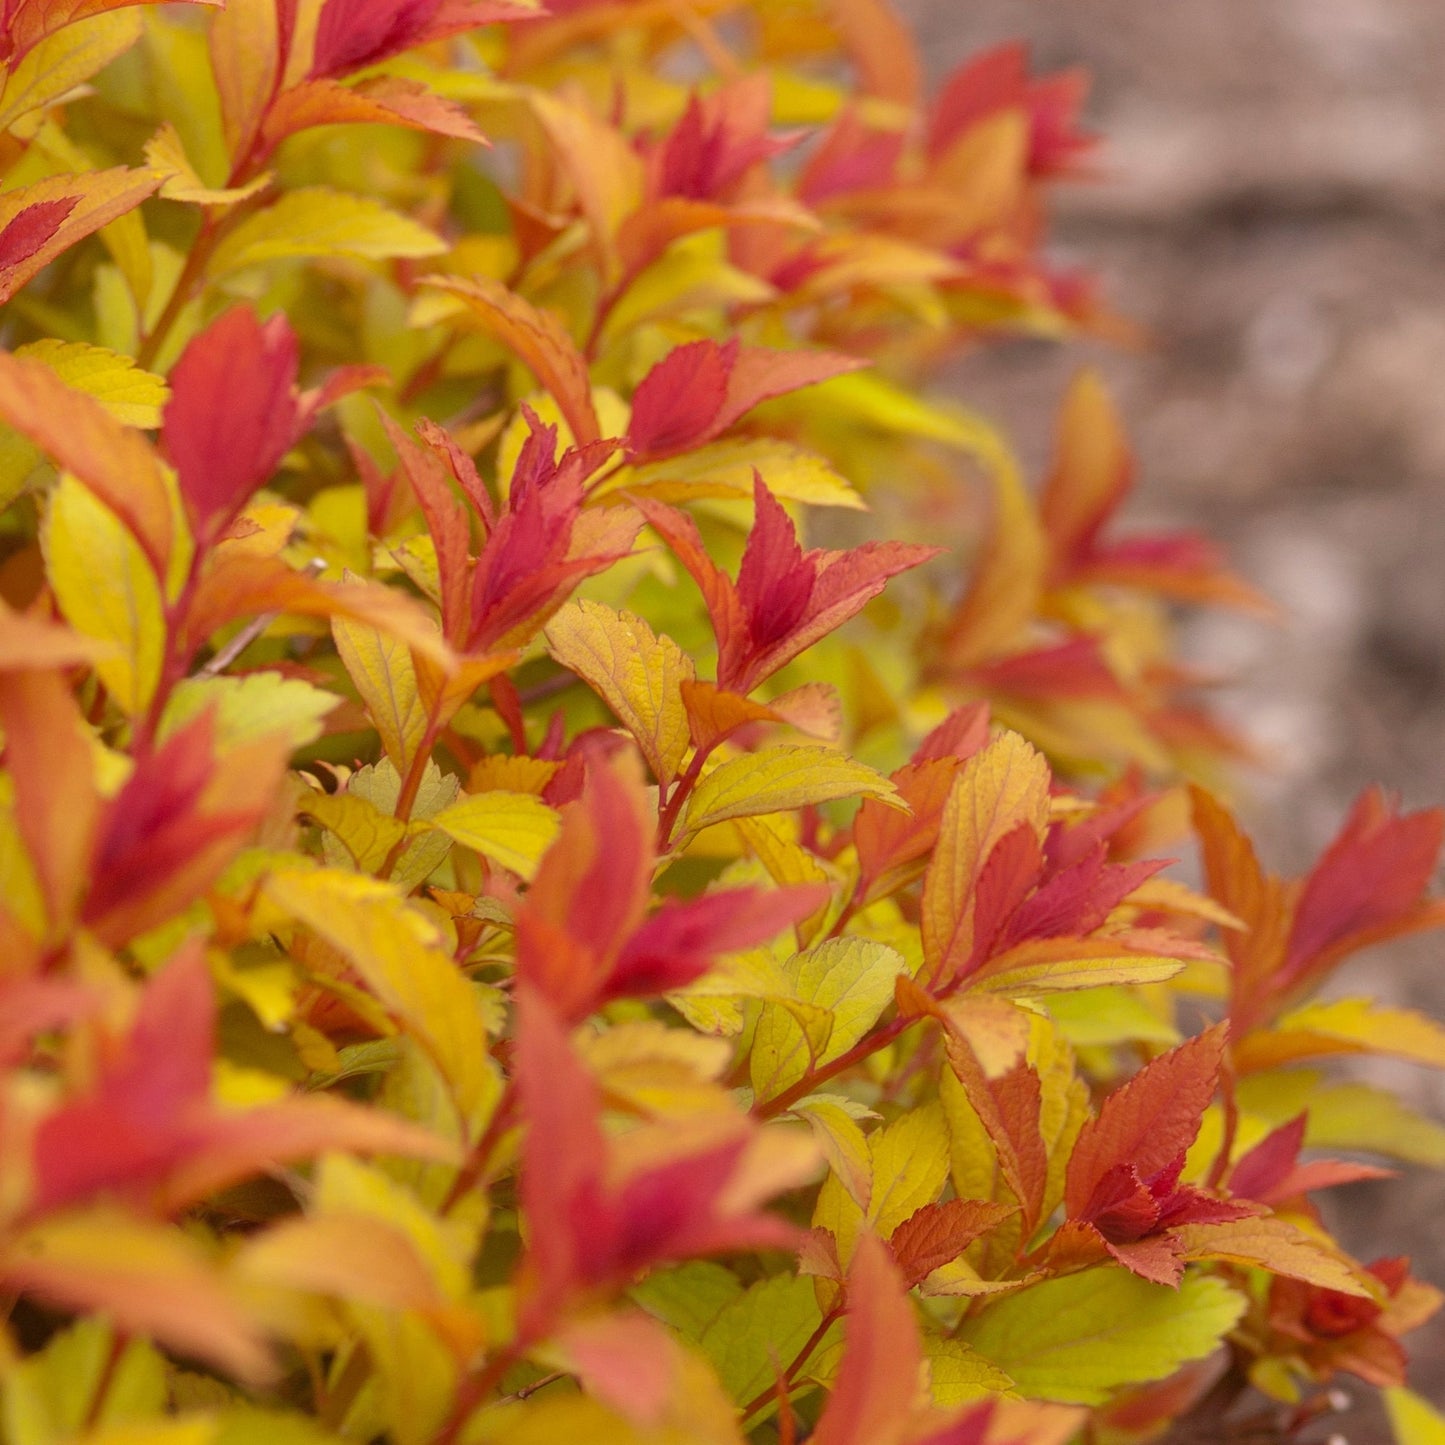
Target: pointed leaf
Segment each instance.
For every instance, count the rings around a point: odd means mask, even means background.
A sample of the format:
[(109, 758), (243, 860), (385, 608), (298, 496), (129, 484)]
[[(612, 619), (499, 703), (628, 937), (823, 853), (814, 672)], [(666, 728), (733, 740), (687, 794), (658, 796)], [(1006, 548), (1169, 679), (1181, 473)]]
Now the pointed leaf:
[(167, 640), (164, 604), (160, 586), (140, 546), (114, 513), (73, 477), (65, 474), (51, 492), (41, 534), (51, 586), (65, 619), (82, 634), (108, 646), (94, 666), (114, 701), (132, 719), (146, 712), (158, 683)]
[(436, 234), (372, 198), (318, 187), (288, 191), (269, 208), (246, 218), (225, 235), (212, 254), (206, 272), (214, 280), (246, 268), (279, 260), (340, 255), (374, 260), (427, 257), (443, 253), (448, 247)]
[(616, 612), (600, 603), (583, 600), (570, 604), (554, 615), (543, 630), (554, 658), (582, 678), (603, 699), (636, 740), (657, 780), (664, 786), (672, 782), (688, 749), (689, 738), (688, 720), (681, 689), (696, 677), (692, 660), (669, 637), (656, 635), (644, 620), (627, 611)]
[(805, 805), (862, 795), (897, 801), (896, 788), (879, 773), (839, 752), (824, 747), (778, 746), (732, 758), (705, 775), (690, 796), (683, 819), (688, 837), (726, 819), (793, 810)]
[(922, 932), (925, 958), (931, 978), (946, 982), (969, 964), (974, 954), (978, 885), (990, 856), (1004, 837), (1022, 824), (1041, 839), (1047, 819), (1050, 771), (1044, 759), (1017, 734), (1005, 733), (989, 746), (967, 760), (953, 785), (940, 822), (938, 841), (925, 878), (922, 909)]
[(531, 794), (493, 790), (464, 797), (433, 817), (430, 822), (456, 841), (479, 852), (525, 879), (532, 879), (543, 856), (556, 840), (561, 825), (557, 812)]
[(1121, 1164), (1133, 1167), (1143, 1179), (1165, 1168), (1194, 1142), (1206, 1107), (1214, 1096), (1228, 1025), (1219, 1024), (1152, 1061), (1105, 1099), (1098, 1116), (1087, 1123), (1077, 1139), (1068, 1169), (1065, 1203), (1071, 1218), (1081, 1218), (1098, 1184), (1110, 1170)]
[(966, 1321), (958, 1334), (985, 1358), (1006, 1372), (1026, 1397), (1065, 1403), (1103, 1405), (1117, 1387), (1163, 1379), (1183, 1364), (1210, 1354), (1244, 1311), (1246, 1301), (1218, 1278), (1187, 1275), (1178, 1290), (1145, 1282), (1119, 1268), (1098, 1268), (1031, 1286), (990, 1304), (982, 1313)]

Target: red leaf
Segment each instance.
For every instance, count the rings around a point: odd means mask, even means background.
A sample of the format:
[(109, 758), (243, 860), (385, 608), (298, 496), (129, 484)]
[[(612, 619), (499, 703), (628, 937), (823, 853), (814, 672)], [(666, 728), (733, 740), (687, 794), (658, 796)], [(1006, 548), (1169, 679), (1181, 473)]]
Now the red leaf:
[(962, 761), (976, 753), (987, 743), (989, 735), (989, 711), (987, 702), (979, 701), (956, 709), (940, 724), (928, 734), (913, 755), (913, 763), (920, 764), (935, 759), (952, 758)]
[(966, 1035), (943, 1015), (945, 1047), (950, 1064), (997, 1152), (1000, 1172), (1019, 1203), (1026, 1235), (1036, 1228), (1048, 1177), (1048, 1159), (1040, 1128), (1041, 1086), (1038, 1074), (1022, 1061), (996, 1080), (988, 1079)]
[(1016, 1211), (1013, 1207), (988, 1201), (953, 1199), (946, 1202), (925, 1205), (898, 1226), (889, 1239), (889, 1248), (908, 1288), (918, 1284), (934, 1270), (954, 1260), (972, 1243)]
[(847, 1283), (848, 1312), (845, 1345), (835, 1385), (811, 1439), (814, 1445), (896, 1445), (903, 1440), (918, 1390), (921, 1355), (916, 1319), (903, 1282), (885, 1247), (871, 1234), (860, 1235)]
[(747, 620), (751, 651), (754, 655), (791, 632), (807, 613), (816, 578), (816, 568), (803, 556), (792, 521), (764, 484), (760, 474), (754, 470), (755, 521), (747, 540), (737, 580), (737, 590)]
[(1152, 1061), (1105, 1099), (1098, 1115), (1083, 1126), (1070, 1158), (1066, 1180), (1065, 1201), (1069, 1218), (1086, 1218), (1089, 1204), (1104, 1178), (1115, 1166), (1131, 1166), (1142, 1179), (1158, 1173), (1189, 1148), (1198, 1132), (1204, 1110), (1214, 1094), (1228, 1026), (1219, 1024)]
[(1360, 796), (1334, 841), (1310, 873), (1296, 908), (1280, 984), (1288, 988), (1349, 950), (1353, 938), (1368, 934), (1372, 941), (1410, 928), (1434, 869), (1445, 833), (1445, 810), (1430, 809), (1407, 815), (1397, 813), (1398, 804), (1378, 789), (1369, 789)]
[(722, 346), (705, 338), (674, 349), (648, 372), (634, 392), (628, 436), (628, 448), (637, 456), (657, 457), (687, 448), (715, 434), (720, 428), (714, 426), (727, 394), (727, 383), (739, 350), (735, 339)]
[(467, 645), (470, 622), (470, 529), (465, 507), (449, 488), (445, 466), (434, 449), (424, 449), (413, 442), (384, 411), (379, 411), (380, 420), (395, 451), (403, 473), (421, 507), (436, 553), (444, 636), (449, 644), (461, 650)]
[(710, 434), (720, 434), (760, 403), (868, 366), (868, 361), (834, 352), (777, 350), (757, 347), (745, 347), (737, 352), (728, 378), (726, 396)]
[(0, 272), (8, 271), (28, 260), (47, 242), (74, 208), (79, 198), (74, 196), (63, 196), (29, 205), (13, 216), (0, 232)]
[(342, 75), (370, 66), (427, 42), (500, 21), (535, 17), (535, 9), (499, 0), (397, 0), (325, 0), (317, 28), (311, 77)]
[(436, 1158), (449, 1156), (446, 1143), (399, 1119), (330, 1098), (291, 1099), (244, 1113), (218, 1109), (210, 1100), (216, 1021), (214, 992), (199, 946), (190, 946), (154, 975), (145, 988), (132, 1026), (108, 1054), (91, 1093), (59, 1105), (39, 1122), (34, 1137), (34, 1188), (28, 1205), (32, 1213), (47, 1213), (104, 1192), (125, 1194), (169, 1213), (256, 1171), (333, 1149), (379, 1150)]
[(772, 107), (771, 84), (761, 73), (731, 81), (706, 96), (693, 95), (682, 118), (664, 144), (653, 152), (653, 194), (701, 200), (728, 198), (749, 169), (796, 144), (801, 137), (774, 137), (769, 134)]
[(682, 987), (708, 971), (717, 955), (750, 947), (772, 940), (783, 930), (810, 916), (827, 901), (829, 894), (825, 884), (766, 891), (750, 888), (721, 891), (686, 901), (669, 899), (633, 933), (622, 949), (606, 983), (603, 998), (661, 993)]
[(111, 946), (118, 946), (191, 905), (218, 876), (269, 809), (290, 751), (283, 736), (229, 752), (223, 763), (215, 752), (212, 716), (209, 710), (171, 735), (158, 749), (140, 751), (133, 772), (103, 815), (91, 868), (93, 879), (80, 916), (88, 927)]
[(228, 310), (190, 342), (170, 376), (172, 393), (163, 413), (162, 446), (177, 473), (186, 507), (199, 539), (207, 542), (225, 530), (253, 492), (270, 477), (299, 434), (297, 389), (298, 341), (284, 314), (278, 313), (262, 325), (249, 305)]

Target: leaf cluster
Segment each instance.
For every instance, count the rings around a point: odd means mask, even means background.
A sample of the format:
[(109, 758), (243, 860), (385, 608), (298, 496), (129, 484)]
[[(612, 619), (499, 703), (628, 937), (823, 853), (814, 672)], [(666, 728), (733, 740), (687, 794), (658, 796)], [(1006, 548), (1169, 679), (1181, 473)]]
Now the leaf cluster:
[[(1205, 711), (1169, 648), (1172, 606), (1267, 607), (1200, 537), (1119, 531), (1134, 462), (1098, 377), (1081, 374), (1063, 402), (1052, 469), (1034, 490), (991, 425), (929, 389), (948, 357), (1002, 335), (1122, 334), (1088, 280), (1047, 259), (1049, 189), (1089, 166), (1082, 75), (1034, 76), (1019, 45), (985, 52), (927, 95), (914, 41), (882, 0), (229, 0), (223, 8), (17, 0), (0, 16), (0, 730), (0, 1390), (5, 1445), (390, 1441), (401, 1444), (1032, 1445), (1145, 1441), (1179, 1421), (1223, 1439), (1251, 1389), (1276, 1403), (1242, 1427), (1281, 1438), (1311, 1420), (1342, 1371), (1385, 1389), (1404, 1441), (1444, 1429), (1405, 1385), (1404, 1336), (1441, 1301), (1399, 1258), (1357, 1262), (1329, 1235), (1311, 1194), (1388, 1171), (1316, 1150), (1440, 1165), (1445, 1133), (1375, 1088), (1330, 1074), (1335, 1058), (1373, 1051), (1439, 1067), (1445, 1031), (1424, 1016), (1318, 991), (1351, 952), (1445, 920), (1428, 891), (1445, 819), (1368, 792), (1306, 878), (1271, 876), (1216, 791), (1241, 744)], [(1166, 871), (1192, 832), (1204, 885)]]

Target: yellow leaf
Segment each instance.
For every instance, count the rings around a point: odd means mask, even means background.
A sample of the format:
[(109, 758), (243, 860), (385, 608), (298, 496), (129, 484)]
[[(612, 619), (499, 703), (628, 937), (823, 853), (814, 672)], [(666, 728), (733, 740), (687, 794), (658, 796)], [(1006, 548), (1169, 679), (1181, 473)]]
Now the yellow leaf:
[(371, 717), (388, 758), (401, 775), (406, 773), (427, 730), (427, 715), (419, 695), (415, 667), (407, 644), (362, 622), (338, 615), (332, 618), (332, 631), (339, 656)]
[(312, 818), (330, 832), (343, 846), (361, 872), (378, 873), (392, 848), (408, 834), (409, 825), (379, 809), (367, 798), (349, 791), (333, 794), (318, 793), (309, 787), (300, 790), (296, 811)]
[(272, 180), (270, 172), (261, 173), (244, 186), (232, 188), (218, 188), (207, 186), (195, 169), (185, 151), (181, 136), (168, 121), (145, 145), (144, 152), (149, 166), (166, 176), (159, 193), (168, 199), (210, 206), (232, 205), (264, 190)]
[[(791, 997), (766, 1003), (755, 1033), (751, 1064), (754, 1089), (760, 1099), (773, 1098), (799, 1081), (810, 1067), (837, 1059), (859, 1041), (893, 998), (895, 977), (906, 968), (901, 955), (883, 943), (857, 937), (831, 939), (790, 959), (781, 970), (791, 986)], [(820, 1010), (823, 1020), (813, 1021)]]
[(1445, 1418), (1423, 1398), (1402, 1387), (1391, 1387), (1383, 1392), (1390, 1423), (1397, 1445), (1445, 1445)]
[(935, 1201), (949, 1177), (949, 1136), (941, 1107), (934, 1101), (906, 1113), (869, 1137), (872, 1164), (873, 1190), (866, 1217), (881, 1237), (888, 1238), (896, 1228), (918, 1209)]
[(775, 1098), (797, 1083), (820, 1059), (832, 1031), (833, 1017), (826, 1008), (792, 998), (778, 998), (765, 1003), (754, 1031), (749, 1060), (750, 1078), (755, 1095), (760, 1101)]
[(315, 187), (286, 192), (275, 204), (245, 220), (225, 236), (212, 255), (207, 271), (212, 280), (248, 267), (283, 259), (340, 255), (375, 260), (439, 255), (447, 250), (446, 242), (429, 230), (370, 197)]
[(1401, 1058), (1430, 1067), (1445, 1068), (1445, 1027), (1424, 1015), (1411, 1010), (1383, 1006), (1368, 998), (1345, 998), (1306, 1005), (1279, 1018), (1270, 1030), (1242, 1039), (1237, 1067), (1247, 1070), (1323, 1055), (1370, 1052)]
[(152, 1420), (139, 1423), (109, 1426), (86, 1433), (78, 1439), (77, 1445), (209, 1445), (217, 1439), (221, 1426), (219, 1421), (210, 1415), (194, 1415), (190, 1417), (168, 1420)]
[(127, 716), (136, 717), (148, 707), (159, 679), (166, 638), (164, 610), (159, 584), (136, 540), (115, 515), (74, 477), (64, 473), (51, 493), (42, 535), (50, 583), (65, 619), (81, 634), (115, 645), (115, 651), (100, 655), (93, 666), (113, 698)]
[(162, 408), (170, 393), (163, 378), (141, 368), (129, 357), (86, 343), (45, 338), (17, 349), (14, 354), (43, 362), (70, 387), (94, 397), (113, 417), (129, 426), (148, 429), (159, 427)]
[(679, 504), (712, 497), (751, 499), (754, 468), (762, 473), (775, 497), (807, 504), (863, 510), (866, 504), (851, 484), (820, 455), (774, 438), (717, 441), (665, 460), (617, 471), (598, 491), (626, 490), (645, 494), (666, 503)]
[(532, 794), (495, 790), (464, 797), (439, 813), (430, 821), (454, 840), (473, 849), (524, 878), (531, 879), (542, 856), (556, 838), (560, 824), (557, 813)]
[(925, 958), (931, 978), (942, 980), (968, 963), (973, 945), (977, 882), (994, 846), (1020, 823), (1032, 828), (1041, 841), (1047, 824), (1050, 771), (1045, 759), (1017, 734), (1005, 733), (967, 761), (954, 782), (943, 811), (938, 841), (924, 881), (921, 924)]
[(582, 678), (606, 703), (635, 739), (659, 783), (666, 785), (674, 779), (689, 745), (689, 726), (680, 690), (682, 682), (695, 679), (693, 662), (671, 638), (656, 635), (644, 620), (627, 611), (616, 611), (598, 602), (579, 600), (561, 609), (543, 629), (554, 659)]
[(7, 131), (19, 120), (47, 106), (97, 73), (110, 61), (131, 47), (142, 33), (142, 18), (135, 10), (125, 9), (94, 15), (68, 25), (42, 40), (5, 77), (0, 96), (0, 131)]
[(951, 1408), (1003, 1395), (1015, 1398), (1012, 1379), (961, 1341), (924, 1332), (923, 1349), (928, 1368), (931, 1394), (936, 1405)]
[(215, 82), (227, 152), (234, 157), (247, 154), (275, 89), (278, 48), (278, 16), (276, 6), (268, 0), (233, 0), (212, 17), (208, 32), (210, 66)]
[(420, 1042), (451, 1089), (465, 1126), (484, 1126), (499, 1091), (498, 1074), (490, 1055), (480, 998), (474, 985), (458, 969), (434, 925), (404, 901), (396, 888), (368, 876), (325, 869), (278, 871), (268, 876), (263, 889), (266, 899), (287, 917), (300, 922), (348, 958), (374, 995)]
[(907, 809), (891, 782), (873, 769), (831, 748), (812, 746), (777, 746), (732, 758), (705, 775), (690, 796), (684, 816), (685, 833), (689, 837), (714, 824), (729, 819), (796, 809), (805, 805), (858, 796), (875, 797), (888, 805)]
[(840, 1102), (824, 1096), (815, 1096), (796, 1105), (791, 1112), (808, 1122), (833, 1174), (861, 1211), (868, 1208), (872, 1187), (872, 1166), (867, 1139), (857, 1121)]
[(1109, 985), (1154, 983), (1166, 980), (1182, 972), (1186, 964), (1177, 958), (1121, 952), (1106, 935), (1091, 939), (1062, 938), (1030, 941), (993, 959), (979, 972), (975, 984), (978, 989), (1014, 996), (1040, 996), (1056, 992)]

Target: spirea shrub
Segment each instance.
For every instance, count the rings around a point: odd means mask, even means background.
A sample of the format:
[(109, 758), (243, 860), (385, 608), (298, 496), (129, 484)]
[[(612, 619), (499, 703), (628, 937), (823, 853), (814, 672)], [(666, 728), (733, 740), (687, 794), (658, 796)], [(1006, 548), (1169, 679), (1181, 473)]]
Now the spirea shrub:
[(1406, 1390), (1403, 1337), (1440, 1303), (1401, 1258), (1355, 1261), (1321, 1223), (1317, 1192), (1383, 1172), (1359, 1157), (1441, 1158), (1440, 1130), (1334, 1065), (1364, 1051), (1440, 1065), (1445, 1031), (1423, 1016), (1317, 990), (1354, 950), (1445, 920), (1426, 892), (1443, 821), (1367, 792), (1306, 878), (1271, 876), (1218, 795), (1240, 745), (1201, 708), (1168, 640), (1175, 606), (1265, 607), (1199, 537), (1138, 534), (1112, 520), (1134, 481), (1128, 443), (1099, 379), (1082, 374), (1064, 398), (1051, 471), (1032, 488), (992, 428), (929, 385), (943, 360), (1000, 336), (1118, 330), (1085, 277), (1051, 268), (1044, 247), (1050, 185), (1090, 164), (1080, 74), (1032, 76), (1021, 46), (985, 52), (928, 95), (914, 42), (881, 0), (232, 0), (228, 0), (224, 8), (17, 0), (2, 15), (0, 574), (0, 1270), (4, 1441), (405, 1445), (1052, 1445), (1128, 1445), (1179, 1428), (1220, 1440), (1247, 1409), (1254, 1440), (1291, 1435), (1348, 1376), (1385, 1388), (1404, 1440), (1440, 1439), (1427, 1405)]

